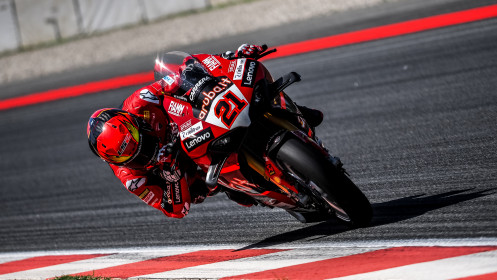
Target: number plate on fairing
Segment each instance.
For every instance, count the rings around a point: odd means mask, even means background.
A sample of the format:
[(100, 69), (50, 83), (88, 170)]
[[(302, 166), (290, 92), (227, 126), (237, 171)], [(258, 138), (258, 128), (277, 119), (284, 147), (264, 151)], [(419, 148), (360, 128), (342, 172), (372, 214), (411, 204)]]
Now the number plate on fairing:
[(248, 101), (236, 85), (228, 78), (224, 77), (214, 87), (203, 90), (198, 96), (195, 108), (193, 111), (195, 117), (213, 125), (230, 130), (237, 127), (246, 127), (250, 125), (249, 110), (250, 105)]

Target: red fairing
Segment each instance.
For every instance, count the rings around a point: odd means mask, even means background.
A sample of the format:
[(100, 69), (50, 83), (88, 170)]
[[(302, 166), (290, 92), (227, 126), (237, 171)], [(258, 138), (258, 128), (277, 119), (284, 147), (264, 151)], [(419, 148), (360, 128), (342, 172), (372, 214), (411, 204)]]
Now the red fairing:
[[(170, 173), (171, 158), (169, 157), (155, 165), (140, 169), (132, 169), (110, 165), (116, 175), (127, 189), (149, 205), (160, 210), (167, 216), (175, 218), (181, 218), (188, 214), (191, 202), (188, 187), (191, 182), (188, 175), (179, 168)], [(138, 90), (125, 100), (122, 109), (141, 117), (151, 125), (157, 136), (164, 142), (166, 137), (167, 127), (170, 122), (162, 108), (163, 98), (162, 87), (157, 83), (150, 85)], [(151, 173), (154, 169), (160, 172)]]
[[(176, 98), (169, 96), (165, 96), (163, 105), (169, 116), (178, 126), (182, 148), (187, 155), (206, 173), (212, 161), (211, 154), (208, 150), (209, 145), (217, 139), (222, 138), (224, 134), (238, 128), (248, 127), (251, 123), (249, 112), (254, 88), (259, 80), (266, 79), (267, 69), (258, 61), (248, 58), (226, 59), (221, 56), (206, 54), (193, 55), (214, 78), (199, 78), (194, 82), (190, 83), (191, 87), (182, 98)], [(272, 199), (279, 201), (281, 207), (293, 207), (295, 202), (284, 194), (272, 191), (260, 192), (255, 185), (246, 179), (240, 170), (237, 154), (233, 153), (226, 160), (221, 171), (221, 175), (218, 180), (219, 184), (260, 199), (268, 201)]]
[(218, 55), (204, 54), (192, 55), (214, 76), (219, 78), (218, 82), (196, 93), (188, 92), (187, 97), (196, 98), (199, 110), (196, 114), (189, 102), (166, 96), (164, 100), (164, 107), (172, 120), (178, 124), (183, 149), (195, 162), (205, 170), (210, 163), (210, 158), (206, 156), (208, 144), (213, 140), (221, 136), (227, 132), (239, 126), (248, 126), (250, 122), (248, 115), (253, 89), (257, 81), (265, 78), (266, 70), (262, 64), (254, 60), (245, 58), (229, 60)]

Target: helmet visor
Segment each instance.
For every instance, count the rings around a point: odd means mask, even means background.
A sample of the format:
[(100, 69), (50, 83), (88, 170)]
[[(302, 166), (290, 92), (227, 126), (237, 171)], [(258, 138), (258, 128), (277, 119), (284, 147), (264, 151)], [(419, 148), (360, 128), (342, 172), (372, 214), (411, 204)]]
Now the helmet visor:
[(140, 133), (139, 139), (140, 139), (138, 147), (136, 154), (123, 164), (126, 167), (134, 169), (139, 169), (144, 168), (151, 165), (155, 163), (159, 149), (159, 138), (151, 134), (144, 131)]

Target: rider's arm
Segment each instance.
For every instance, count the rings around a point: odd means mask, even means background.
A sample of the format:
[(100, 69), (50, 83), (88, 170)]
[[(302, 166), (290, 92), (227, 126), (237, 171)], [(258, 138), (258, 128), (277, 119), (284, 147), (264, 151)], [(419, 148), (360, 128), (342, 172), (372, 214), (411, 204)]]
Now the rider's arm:
[[(160, 210), (166, 215), (170, 217), (181, 218), (187, 214), (190, 206), (190, 196), (188, 188), (189, 185), (186, 176), (182, 176), (178, 179), (173, 178), (173, 176), (165, 176), (164, 171), (158, 174), (144, 168), (140, 170), (110, 165), (115, 174), (129, 191), (141, 198), (146, 203), (155, 208)], [(173, 132), (169, 131), (169, 120), (162, 106), (163, 101), (163, 97), (157, 85), (153, 84), (136, 91), (123, 102), (123, 109), (144, 119), (161, 139), (162, 143), (168, 143), (170, 136)], [(162, 161), (168, 161), (167, 157)]]
[(176, 218), (182, 218), (187, 215), (190, 207), (190, 196), (188, 188), (187, 176), (183, 176), (179, 170), (173, 174), (169, 173), (164, 175), (168, 180), (164, 179), (158, 175), (152, 174), (152, 171), (130, 169), (123, 167), (119, 167), (110, 165), (115, 174), (126, 188), (129, 191), (137, 196), (149, 205), (163, 212), (166, 216)]

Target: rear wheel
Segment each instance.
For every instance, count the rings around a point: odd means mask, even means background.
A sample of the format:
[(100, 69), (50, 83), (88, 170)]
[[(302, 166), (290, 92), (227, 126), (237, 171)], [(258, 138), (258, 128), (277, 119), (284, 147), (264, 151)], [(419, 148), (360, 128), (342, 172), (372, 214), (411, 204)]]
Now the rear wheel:
[(349, 226), (356, 227), (363, 227), (368, 225), (372, 218), (372, 208), (369, 201), (354, 183), (328, 159), (313, 147), (305, 144), (296, 139), (288, 139), (281, 147), (277, 153), (277, 157), (278, 161), (287, 167), (292, 172), (306, 182), (307, 186), (315, 190), (327, 209), (322, 211), (333, 210), (338, 218)]

